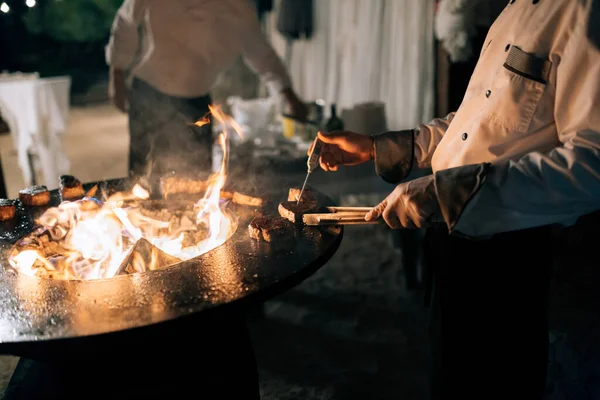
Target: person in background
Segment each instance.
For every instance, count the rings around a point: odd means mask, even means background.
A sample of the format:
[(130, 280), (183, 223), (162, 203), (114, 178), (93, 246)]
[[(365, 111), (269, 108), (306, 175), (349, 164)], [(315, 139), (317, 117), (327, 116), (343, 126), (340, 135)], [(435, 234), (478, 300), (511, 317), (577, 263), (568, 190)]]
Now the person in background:
[[(129, 115), (129, 173), (131, 177), (151, 177), (154, 186), (161, 175), (173, 172), (185, 175), (194, 175), (200, 172), (210, 172), (213, 140), (211, 124), (199, 128), (193, 124), (207, 115), (211, 102), (210, 91), (219, 74), (241, 54), (251, 68), (264, 79), (271, 94), (283, 96), (291, 115), (303, 121), (308, 113), (306, 107), (293, 90), (292, 83), (284, 65), (268, 42), (259, 25), (256, 9), (250, 0), (125, 0), (115, 16), (106, 50), (106, 60), (110, 68), (110, 94), (116, 107)], [(131, 76), (130, 88), (127, 82)]]
[(412, 168), (432, 168), (432, 174), (401, 184), (366, 216), (367, 221), (382, 217), (391, 228), (404, 229), (429, 227), (433, 271), (432, 336), (432, 398), (493, 399), (519, 398), (537, 400), (544, 398), (548, 355), (547, 293), (553, 258), (552, 227), (573, 225), (578, 218), (600, 210), (600, 0), (511, 0), (491, 27), (462, 103), (456, 112), (413, 129), (370, 136), (344, 131), (318, 136), (325, 143), (319, 163), (325, 171), (335, 170), (341, 165), (356, 165), (374, 158), (377, 172), (387, 182), (400, 183)]

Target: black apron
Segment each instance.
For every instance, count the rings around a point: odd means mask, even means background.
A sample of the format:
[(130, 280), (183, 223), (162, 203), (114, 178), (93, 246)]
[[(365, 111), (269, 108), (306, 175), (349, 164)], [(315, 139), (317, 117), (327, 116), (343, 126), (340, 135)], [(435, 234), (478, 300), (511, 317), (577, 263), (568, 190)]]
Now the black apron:
[(153, 177), (152, 181), (157, 181), (162, 176), (174, 173), (180, 176), (208, 175), (211, 171), (213, 138), (211, 124), (199, 127), (193, 124), (208, 114), (212, 98), (208, 95), (195, 98), (186, 98), (170, 96), (162, 93), (140, 79), (134, 79), (131, 87), (129, 106), (129, 129), (130, 133), (129, 162), (129, 173), (131, 177)]

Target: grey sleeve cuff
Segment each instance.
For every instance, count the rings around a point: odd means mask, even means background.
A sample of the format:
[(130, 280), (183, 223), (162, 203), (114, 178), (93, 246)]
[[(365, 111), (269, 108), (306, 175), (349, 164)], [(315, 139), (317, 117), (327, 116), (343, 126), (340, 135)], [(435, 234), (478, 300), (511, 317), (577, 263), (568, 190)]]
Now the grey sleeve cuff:
[(485, 183), (486, 179), (492, 165), (487, 163), (479, 164), (468, 165), (437, 171), (435, 174), (435, 188), (441, 214), (451, 234), (465, 208), (473, 197)]
[(414, 129), (401, 131), (392, 131), (379, 134), (372, 136), (374, 143), (374, 155), (376, 171), (379, 176), (388, 183), (398, 183), (404, 179), (412, 169), (414, 154)]

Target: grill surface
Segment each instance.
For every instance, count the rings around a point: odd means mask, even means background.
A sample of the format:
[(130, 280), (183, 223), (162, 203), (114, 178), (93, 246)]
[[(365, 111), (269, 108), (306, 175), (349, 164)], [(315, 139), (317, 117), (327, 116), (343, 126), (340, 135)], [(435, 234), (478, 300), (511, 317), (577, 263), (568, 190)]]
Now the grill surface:
[[(104, 280), (74, 281), (39, 279), (16, 273), (8, 267), (7, 251), (16, 239), (31, 230), (33, 216), (21, 208), (19, 221), (11, 225), (0, 226), (0, 353), (22, 355), (26, 348), (42, 349), (55, 343), (148, 326), (232, 304), (261, 300), (274, 296), (301, 282), (329, 260), (341, 243), (342, 231), (325, 231), (312, 227), (297, 228), (295, 244), (283, 250), (275, 250), (270, 244), (253, 240), (249, 237), (246, 228), (252, 216), (240, 217), (237, 231), (221, 246), (201, 256), (168, 268)], [(114, 180), (98, 183), (108, 192), (126, 190), (130, 187), (126, 181)], [(316, 191), (323, 205), (332, 205), (331, 199)], [(265, 206), (265, 213), (276, 214), (276, 203)], [(58, 194), (53, 191), (53, 205), (59, 204)], [(84, 185), (86, 190), (95, 183)]]

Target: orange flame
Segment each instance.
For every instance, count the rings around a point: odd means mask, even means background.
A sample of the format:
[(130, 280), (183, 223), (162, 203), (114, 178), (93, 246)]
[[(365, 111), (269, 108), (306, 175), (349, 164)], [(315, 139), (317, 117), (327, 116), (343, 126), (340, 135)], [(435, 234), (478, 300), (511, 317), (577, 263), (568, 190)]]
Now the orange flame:
[(210, 124), (211, 121), (210, 120), (208, 116), (206, 116), (196, 122), (195, 123), (196, 126), (201, 127)]
[[(181, 219), (179, 229), (171, 230), (171, 222), (155, 219), (144, 214), (137, 201), (148, 199), (151, 194), (137, 183), (130, 192), (118, 192), (112, 195), (102, 204), (87, 198), (71, 202), (67, 201), (46, 211), (38, 221), (50, 236), (50, 241), (60, 245), (62, 250), (53, 255), (48, 253), (50, 247), (39, 244), (39, 248), (24, 248), (20, 251), (15, 248), (9, 257), (10, 264), (22, 273), (34, 276), (45, 273), (61, 279), (92, 279), (109, 278), (124, 272), (137, 272), (141, 269), (152, 270), (196, 257), (221, 245), (231, 236), (237, 227), (237, 219), (220, 203), (220, 194), (226, 182), (229, 153), (227, 132), (229, 128), (242, 137), (242, 128), (230, 117), (224, 114), (220, 108), (210, 106), (210, 113), (223, 128), (217, 143), (223, 148), (223, 158), (219, 171), (210, 176), (205, 194), (195, 205), (195, 212), (185, 227)], [(191, 244), (184, 242), (186, 232), (201, 232), (206, 232), (203, 238)], [(200, 127), (211, 122), (206, 116), (194, 124)]]

